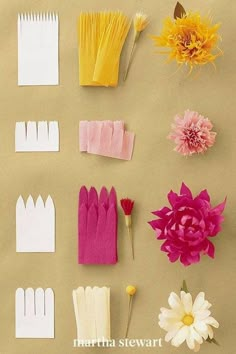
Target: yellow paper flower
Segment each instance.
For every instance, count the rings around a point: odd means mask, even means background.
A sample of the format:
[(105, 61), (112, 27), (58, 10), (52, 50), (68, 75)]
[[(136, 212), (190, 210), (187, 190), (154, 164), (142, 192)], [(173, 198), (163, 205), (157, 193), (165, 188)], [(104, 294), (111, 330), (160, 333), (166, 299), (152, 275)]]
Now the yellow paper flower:
[(167, 18), (164, 22), (164, 26), (160, 36), (152, 36), (156, 46), (168, 48), (169, 52), (162, 52), (165, 54), (169, 54), (169, 60), (176, 60), (178, 64), (188, 64), (191, 71), (194, 66), (210, 63), (214, 64), (215, 59), (222, 54), (222, 51), (216, 46), (220, 38), (218, 31), (220, 24), (212, 24), (212, 20), (208, 17), (203, 17), (198, 13), (189, 13), (175, 19)]
[(148, 23), (148, 16), (146, 14), (139, 12), (140, 13), (136, 13), (136, 14), (133, 21), (135, 33), (139, 33), (141, 32), (147, 27)]

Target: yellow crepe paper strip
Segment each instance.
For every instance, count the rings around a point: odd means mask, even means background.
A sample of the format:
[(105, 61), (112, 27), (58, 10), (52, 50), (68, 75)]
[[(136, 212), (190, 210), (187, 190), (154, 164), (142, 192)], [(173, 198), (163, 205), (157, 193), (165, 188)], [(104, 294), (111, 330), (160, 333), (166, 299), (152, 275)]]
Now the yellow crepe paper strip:
[(119, 65), (121, 52), (130, 27), (130, 22), (127, 17), (122, 12), (118, 11), (114, 12), (104, 11), (105, 12), (91, 13), (81, 13), (79, 19), (78, 31), (79, 47), (79, 69), (80, 85), (85, 86), (117, 86), (119, 74)]

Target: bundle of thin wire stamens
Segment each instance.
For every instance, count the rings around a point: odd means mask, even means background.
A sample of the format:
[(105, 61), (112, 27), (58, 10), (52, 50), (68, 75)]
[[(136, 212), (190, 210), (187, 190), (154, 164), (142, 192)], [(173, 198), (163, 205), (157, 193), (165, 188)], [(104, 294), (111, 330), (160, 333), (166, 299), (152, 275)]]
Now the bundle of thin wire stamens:
[(114, 12), (104, 11), (105, 12), (91, 13), (81, 13), (79, 19), (78, 33), (79, 43), (79, 67), (80, 85), (85, 86), (117, 86), (119, 74), (119, 65), (121, 52), (130, 27), (130, 22), (127, 17), (122, 12), (118, 11)]

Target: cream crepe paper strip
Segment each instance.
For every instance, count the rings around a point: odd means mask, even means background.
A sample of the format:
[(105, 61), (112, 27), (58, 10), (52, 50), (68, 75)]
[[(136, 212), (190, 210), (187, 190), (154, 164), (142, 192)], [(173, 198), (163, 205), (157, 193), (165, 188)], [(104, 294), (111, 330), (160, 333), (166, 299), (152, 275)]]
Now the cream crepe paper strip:
[(57, 121), (49, 121), (51, 122), (44, 121), (34, 122), (28, 121), (30, 122), (17, 122), (15, 128), (15, 152), (59, 152), (59, 125)]
[(44, 291), (42, 288), (38, 288), (35, 290), (31, 288), (25, 289), (19, 288), (16, 290), (15, 301), (15, 338), (54, 338), (54, 295), (53, 291), (50, 287)]
[(16, 252), (55, 252), (55, 209), (53, 201), (50, 195), (48, 197), (45, 203), (40, 195), (37, 199), (35, 204), (32, 196), (29, 196), (25, 205), (25, 203), (21, 195), (17, 200), (16, 209)]
[(19, 14), (18, 17), (18, 86), (37, 85), (58, 85), (59, 83), (58, 43), (59, 39), (59, 22), (58, 15), (51, 13), (42, 13), (38, 14)]
[(77, 341), (83, 341), (100, 342), (104, 340), (110, 340), (110, 288), (104, 287), (101, 288), (97, 287), (88, 287), (84, 288), (80, 287), (73, 291), (73, 299), (77, 330)]

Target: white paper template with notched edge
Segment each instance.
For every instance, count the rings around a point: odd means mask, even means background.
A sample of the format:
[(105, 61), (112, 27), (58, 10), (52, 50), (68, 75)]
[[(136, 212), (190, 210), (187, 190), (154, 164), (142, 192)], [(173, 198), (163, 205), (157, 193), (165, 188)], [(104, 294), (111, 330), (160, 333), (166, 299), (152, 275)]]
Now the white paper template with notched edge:
[(16, 252), (55, 252), (55, 209), (53, 201), (49, 195), (44, 205), (44, 201), (40, 195), (37, 199), (35, 204), (31, 195), (27, 200), (26, 205), (21, 195), (17, 200), (16, 207)]
[(21, 288), (16, 289), (15, 302), (15, 338), (54, 338), (54, 329), (55, 325), (54, 316), (54, 294), (51, 288), (44, 290), (40, 288), (35, 289), (29, 288), (25, 290)]
[(59, 22), (58, 15), (51, 13), (42, 13), (38, 14), (19, 14), (18, 17), (18, 86), (39, 85), (59, 85), (59, 66), (58, 59), (59, 61), (58, 51), (59, 43), (58, 45), (59, 37)]
[(51, 122), (44, 121), (34, 122), (28, 121), (30, 122), (16, 122), (15, 131), (15, 152), (59, 152), (59, 125), (57, 121), (49, 121)]
[(104, 340), (111, 340), (110, 327), (110, 288), (104, 287), (101, 288), (97, 287), (92, 288), (90, 287), (82, 288), (84, 287), (80, 287), (73, 291), (73, 298), (74, 308), (77, 330), (77, 341), (92, 340), (98, 342)]

